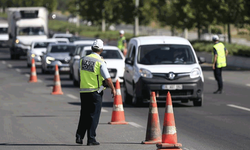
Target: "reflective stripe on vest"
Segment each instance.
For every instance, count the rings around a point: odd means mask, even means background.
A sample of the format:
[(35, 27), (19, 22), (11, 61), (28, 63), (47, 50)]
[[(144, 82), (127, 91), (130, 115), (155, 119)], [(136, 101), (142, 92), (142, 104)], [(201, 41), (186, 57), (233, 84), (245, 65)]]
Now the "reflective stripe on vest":
[[(218, 43), (213, 46), (217, 52), (217, 60), (216, 65), (217, 63), (217, 68), (227, 67), (226, 66), (226, 59), (224, 47), (225, 49), (225, 47), (223, 43)], [(212, 62), (214, 61), (213, 59)]]
[(91, 54), (85, 57), (80, 60), (80, 93), (85, 93), (97, 91), (102, 84), (103, 78), (100, 72), (100, 68), (101, 64), (103, 61), (101, 58), (94, 54)]
[(123, 50), (125, 48), (123, 42), (123, 41), (127, 39), (123, 36), (123, 37), (118, 40), (118, 42), (117, 47), (121, 50)]

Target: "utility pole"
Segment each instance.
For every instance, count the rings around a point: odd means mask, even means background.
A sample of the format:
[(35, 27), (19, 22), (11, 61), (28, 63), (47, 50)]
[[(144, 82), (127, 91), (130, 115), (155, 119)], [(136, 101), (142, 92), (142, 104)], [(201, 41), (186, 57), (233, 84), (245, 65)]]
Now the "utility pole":
[(79, 27), (80, 23), (79, 10), (79, 2), (80, 1), (76, 0), (76, 11), (77, 11), (76, 15), (77, 21), (76, 22), (76, 26)]
[(139, 34), (139, 19), (138, 14), (139, 0), (135, 0), (135, 4), (136, 14), (135, 18), (134, 31), (134, 36), (138, 36)]

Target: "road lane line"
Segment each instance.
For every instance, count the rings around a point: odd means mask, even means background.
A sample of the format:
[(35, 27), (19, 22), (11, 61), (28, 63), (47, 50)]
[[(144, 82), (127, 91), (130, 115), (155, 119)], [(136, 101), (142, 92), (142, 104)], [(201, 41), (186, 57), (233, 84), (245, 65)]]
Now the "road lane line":
[(235, 105), (232, 104), (228, 104), (227, 106), (236, 108), (248, 111), (250, 111), (250, 109), (248, 108)]
[(43, 81), (39, 79), (37, 79), (37, 82), (42, 83)]
[(29, 74), (25, 74), (26, 77), (30, 77), (30, 75)]
[(144, 127), (134, 122), (129, 122), (129, 124), (135, 127), (139, 128), (143, 128)]
[(21, 70), (19, 69), (14, 69), (18, 72), (21, 72)]
[(208, 77), (208, 79), (213, 80), (215, 80), (214, 77)]
[(75, 96), (70, 94), (67, 94), (67, 96), (73, 99), (77, 99), (79, 98)]
[(6, 62), (4, 61), (1, 62), (4, 64), (6, 64)]
[(7, 65), (9, 66), (7, 67), (12, 68), (12, 65), (10, 64)]
[(102, 108), (101, 111), (102, 112), (109, 112), (107, 110)]
[(250, 86), (250, 84), (246, 84), (246, 86)]

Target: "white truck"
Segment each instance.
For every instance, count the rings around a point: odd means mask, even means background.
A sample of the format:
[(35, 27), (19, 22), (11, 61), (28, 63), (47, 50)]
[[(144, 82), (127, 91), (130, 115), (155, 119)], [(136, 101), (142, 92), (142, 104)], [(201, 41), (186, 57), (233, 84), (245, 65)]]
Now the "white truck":
[(9, 39), (8, 43), (10, 48), (10, 55), (11, 59), (19, 59), (21, 55), (22, 56), (26, 56), (27, 54), (27, 50), (31, 49), (31, 44), (33, 40), (47, 39), (48, 37), (48, 12), (46, 8), (42, 7), (9, 7), (7, 13), (8, 11), (8, 21), (9, 27), (8, 29)]
[(9, 38), (8, 35), (8, 23), (6, 22), (1, 21), (0, 24), (0, 47), (5, 47), (9, 45), (7, 43)]

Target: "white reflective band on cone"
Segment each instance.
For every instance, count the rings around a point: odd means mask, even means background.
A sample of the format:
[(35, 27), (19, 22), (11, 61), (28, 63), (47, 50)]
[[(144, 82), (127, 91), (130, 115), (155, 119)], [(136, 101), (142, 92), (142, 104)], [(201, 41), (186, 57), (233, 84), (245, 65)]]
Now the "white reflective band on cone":
[(150, 113), (155, 114), (153, 113), (158, 113), (158, 111), (157, 107), (154, 107), (150, 108)]
[(35, 67), (35, 64), (32, 64), (32, 67)]
[(163, 129), (163, 134), (175, 134), (176, 132), (176, 127), (174, 126), (164, 126)]
[(116, 95), (121, 95), (121, 90), (119, 89), (116, 90)]
[(165, 113), (173, 113), (173, 109), (172, 105), (168, 105), (166, 109), (165, 108)]
[(124, 105), (119, 104), (121, 105), (113, 105), (113, 111), (124, 111), (123, 106)]
[(151, 103), (156, 103), (156, 99), (155, 101), (152, 97), (150, 100)]
[(59, 72), (57, 71), (56, 70), (55, 75), (59, 75)]
[(31, 72), (32, 77), (33, 76), (36, 75), (36, 72)]
[(60, 82), (56, 81), (55, 84), (56, 85), (60, 85)]

